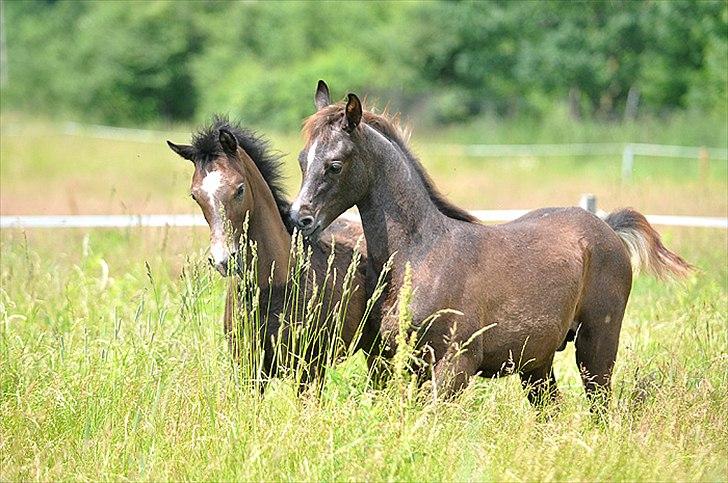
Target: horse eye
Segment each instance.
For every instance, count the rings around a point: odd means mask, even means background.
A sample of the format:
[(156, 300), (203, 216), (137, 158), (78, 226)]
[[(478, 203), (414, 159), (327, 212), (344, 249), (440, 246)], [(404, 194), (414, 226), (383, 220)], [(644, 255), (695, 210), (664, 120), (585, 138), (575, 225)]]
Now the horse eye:
[(244, 184), (240, 184), (237, 188), (235, 193), (235, 197), (239, 197), (243, 195), (245, 191), (245, 186)]
[(328, 166), (328, 172), (332, 173), (333, 174), (339, 174), (342, 170), (343, 165), (339, 162), (335, 162)]

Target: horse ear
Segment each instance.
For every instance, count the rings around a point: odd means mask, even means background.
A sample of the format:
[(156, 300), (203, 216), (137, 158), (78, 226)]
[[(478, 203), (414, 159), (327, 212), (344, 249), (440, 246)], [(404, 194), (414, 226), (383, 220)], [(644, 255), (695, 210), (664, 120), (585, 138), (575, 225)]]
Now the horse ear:
[(319, 80), (317, 85), (317, 89), (315, 95), (315, 105), (318, 111), (320, 110), (329, 105), (330, 105), (330, 96), (329, 89), (327, 85), (323, 80)]
[(346, 122), (345, 129), (350, 132), (354, 130), (359, 124), (361, 120), (362, 116), (362, 107), (361, 102), (357, 96), (352, 93), (348, 93), (348, 99), (345, 111), (346, 113)]
[(168, 140), (167, 141), (168, 146), (177, 154), (181, 157), (190, 161), (194, 161), (195, 157), (194, 148), (188, 145), (177, 145)]
[(220, 129), (219, 134), (219, 141), (225, 153), (229, 155), (233, 155), (237, 154), (237, 149), (238, 145), (237, 140), (233, 134), (229, 131), (225, 129)]

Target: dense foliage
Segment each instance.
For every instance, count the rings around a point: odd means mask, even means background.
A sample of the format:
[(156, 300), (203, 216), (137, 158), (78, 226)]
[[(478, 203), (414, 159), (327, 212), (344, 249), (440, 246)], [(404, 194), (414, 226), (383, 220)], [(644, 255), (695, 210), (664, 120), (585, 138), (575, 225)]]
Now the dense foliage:
[(143, 123), (197, 119), (216, 109), (228, 111), (244, 120), (284, 128), (295, 127), (311, 110), (311, 93), (317, 79), (326, 78), (337, 96), (353, 89), (391, 102), (393, 106), (431, 122), (458, 121), (485, 113), (538, 116), (566, 105), (572, 117), (632, 118), (646, 112), (658, 114), (688, 107), (725, 113), (728, 76), (728, 3), (721, 1), (621, 2), (341, 2), (152, 2), (146, 3), (58, 1), (29, 2), (7, 1), (4, 6), (6, 73), (2, 94), (4, 107), (75, 116), (110, 123)]

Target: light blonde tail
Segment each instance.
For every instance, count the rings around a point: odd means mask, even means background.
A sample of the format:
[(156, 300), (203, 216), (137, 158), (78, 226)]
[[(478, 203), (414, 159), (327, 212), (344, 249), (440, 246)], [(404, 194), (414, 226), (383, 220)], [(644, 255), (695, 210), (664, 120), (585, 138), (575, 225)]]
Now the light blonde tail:
[(663, 245), (659, 234), (642, 214), (632, 209), (627, 208), (609, 214), (605, 221), (620, 237), (629, 251), (633, 269), (637, 271), (646, 271), (659, 278), (682, 278), (688, 275), (694, 268), (677, 254), (669, 250)]

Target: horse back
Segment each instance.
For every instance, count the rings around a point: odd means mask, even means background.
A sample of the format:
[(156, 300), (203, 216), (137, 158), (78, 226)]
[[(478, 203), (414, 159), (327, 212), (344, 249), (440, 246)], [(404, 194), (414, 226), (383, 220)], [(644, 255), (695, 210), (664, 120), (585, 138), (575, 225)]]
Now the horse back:
[(595, 277), (611, 279), (622, 284), (631, 285), (631, 276), (632, 272), (629, 254), (623, 242), (612, 228), (600, 218), (578, 207), (555, 208), (551, 207), (535, 210), (511, 222), (493, 227), (494, 231), (501, 232), (510, 243), (518, 246), (530, 263), (543, 264), (547, 259), (556, 260), (566, 260), (579, 266), (579, 270), (587, 281)]

